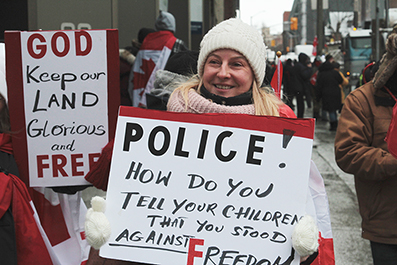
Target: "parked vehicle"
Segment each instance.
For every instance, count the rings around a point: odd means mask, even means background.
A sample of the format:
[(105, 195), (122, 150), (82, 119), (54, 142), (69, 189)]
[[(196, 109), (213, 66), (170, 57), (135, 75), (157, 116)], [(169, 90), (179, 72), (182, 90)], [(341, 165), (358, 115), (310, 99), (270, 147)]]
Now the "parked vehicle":
[(369, 63), (371, 59), (372, 49), (372, 35), (371, 37), (372, 29), (351, 29), (343, 40), (343, 47), (342, 49), (344, 53), (344, 71), (347, 76), (350, 76), (350, 85), (355, 86), (361, 74), (362, 69)]
[[(356, 84), (362, 72), (366, 65), (372, 61), (374, 61), (376, 56), (372, 54), (374, 50), (372, 46), (375, 40), (372, 29), (354, 29), (349, 31), (349, 32), (343, 40), (343, 46), (342, 50), (344, 53), (344, 68), (346, 75), (350, 75), (350, 84)], [(379, 31), (380, 35), (379, 36), (379, 55), (382, 56), (386, 50), (385, 45), (388, 36), (391, 32), (393, 28), (381, 28)]]

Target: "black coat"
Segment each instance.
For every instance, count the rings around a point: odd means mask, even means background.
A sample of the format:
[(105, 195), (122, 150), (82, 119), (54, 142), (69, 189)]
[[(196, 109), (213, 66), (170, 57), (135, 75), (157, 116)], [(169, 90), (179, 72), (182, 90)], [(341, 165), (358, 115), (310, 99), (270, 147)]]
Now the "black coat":
[[(11, 205), (4, 214), (4, 215), (0, 217), (0, 248), (2, 251), (1, 260), (1, 264), (17, 265), (17, 249), (16, 242), (15, 227), (14, 218), (11, 209)], [(0, 171), (5, 172), (9, 172), (15, 175), (20, 175), (13, 155), (0, 151)]]
[(318, 93), (318, 98), (322, 100), (322, 108), (327, 111), (332, 111), (341, 109), (341, 89), (339, 85), (344, 81), (339, 72), (339, 71), (335, 70), (332, 64), (328, 62), (326, 62), (320, 66), (316, 84), (316, 89)]
[(290, 96), (294, 96), (296, 93), (295, 87), (296, 85), (296, 76), (295, 72), (294, 67), (290, 62), (286, 62), (283, 66), (283, 77), (284, 93)]
[(312, 68), (307, 65), (310, 61), (309, 57), (305, 54), (300, 53), (299, 57), (299, 61), (295, 64), (294, 68), (296, 77), (296, 83), (294, 87), (297, 94), (304, 94), (308, 95), (310, 92), (310, 78), (312, 75)]

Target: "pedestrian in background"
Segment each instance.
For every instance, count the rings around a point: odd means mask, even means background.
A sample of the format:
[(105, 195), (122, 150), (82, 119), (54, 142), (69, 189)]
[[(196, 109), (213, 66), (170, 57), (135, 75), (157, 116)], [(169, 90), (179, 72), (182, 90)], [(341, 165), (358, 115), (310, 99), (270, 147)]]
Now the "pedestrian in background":
[[(345, 77), (343, 73), (340, 70), (340, 64), (338, 62), (334, 62), (333, 64), (336, 71), (338, 71), (341, 76), (343, 81), (342, 82), (339, 86), (341, 90), (341, 107), (343, 106), (345, 99), (346, 96), (344, 91), (344, 87), (348, 85), (349, 83), (349, 77)], [(340, 108), (339, 111), (341, 110)]]
[(120, 105), (127, 106), (132, 106), (132, 103), (129, 91), (130, 76), (131, 70), (134, 64), (137, 54), (142, 43), (145, 37), (150, 33), (155, 32), (155, 29), (145, 28), (141, 28), (138, 33), (138, 39), (134, 39), (131, 41), (131, 45), (121, 49), (119, 49), (120, 69)]
[(160, 14), (156, 20), (155, 25), (156, 32), (149, 33), (144, 38), (136, 57), (130, 76), (129, 88), (128, 89), (133, 106), (138, 107), (146, 107), (146, 93), (150, 93), (154, 86), (153, 86), (156, 71), (160, 69), (164, 69), (169, 57), (173, 54), (187, 49), (183, 41), (175, 37), (174, 34), (176, 30), (176, 24), (174, 16), (170, 13), (164, 11), (160, 11)]
[(320, 57), (318, 56), (316, 56), (312, 64), (313, 72), (311, 77), (310, 80), (312, 94), (313, 108), (313, 118), (317, 119), (320, 118), (321, 104), (321, 100), (319, 100), (317, 95), (318, 95), (316, 88), (316, 85), (318, 73), (318, 68), (321, 66), (322, 62)]
[(329, 61), (327, 61), (320, 66), (316, 84), (317, 97), (322, 103), (322, 109), (328, 112), (330, 125), (330, 130), (335, 131), (338, 125), (338, 121), (337, 112), (341, 107), (341, 90), (339, 85), (343, 83), (343, 79), (339, 72), (335, 70), (334, 64)]
[(354, 174), (355, 185), (358, 201), (360, 214), (362, 218), (362, 237), (370, 241), (374, 265), (395, 265), (397, 260), (397, 159), (390, 154), (385, 139), (392, 116), (392, 109), (396, 102), (397, 90), (397, 35), (394, 29), (387, 41), (386, 48), (387, 52), (382, 56), (379, 69), (374, 76), (373, 80), (354, 90), (346, 97), (344, 106), (341, 113), (335, 140), (335, 155), (338, 166), (347, 173)]
[(283, 68), (283, 98), (285, 103), (294, 111), (295, 107), (293, 103), (293, 99), (296, 94), (295, 88), (296, 82), (296, 78), (294, 70), (294, 66), (292, 61), (293, 60), (289, 59), (284, 63)]
[(331, 63), (335, 62), (335, 61), (334, 57), (330, 54), (327, 54), (325, 58), (326, 60), (326, 62), (330, 62)]
[(372, 61), (367, 64), (362, 71), (360, 76), (359, 79), (359, 86), (356, 87), (362, 86), (373, 79), (374, 75), (378, 69), (379, 65), (379, 63), (377, 63), (374, 61)]
[[(321, 99), (318, 99), (320, 104), (321, 120), (327, 122), (329, 121), (328, 116), (328, 115), (327, 111), (322, 108), (322, 103)], [(334, 62), (334, 58), (331, 54), (327, 54), (325, 57), (325, 62), (322, 63), (318, 68), (319, 68), (326, 63), (332, 63)], [(317, 93), (318, 93), (318, 91), (316, 91)]]
[(310, 78), (312, 74), (312, 67), (309, 56), (304, 53), (300, 53), (298, 56), (298, 63), (294, 64), (294, 68), (296, 76), (296, 81), (295, 88), (296, 92), (297, 110), (297, 118), (304, 118), (305, 104), (305, 98), (309, 108), (311, 108), (311, 99), (310, 82)]

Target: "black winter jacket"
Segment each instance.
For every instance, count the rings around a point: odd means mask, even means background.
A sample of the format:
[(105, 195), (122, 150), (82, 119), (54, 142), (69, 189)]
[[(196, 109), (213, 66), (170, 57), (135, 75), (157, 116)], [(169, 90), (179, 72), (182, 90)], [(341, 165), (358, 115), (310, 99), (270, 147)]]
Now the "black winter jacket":
[(338, 71), (334, 69), (333, 65), (329, 62), (325, 62), (320, 66), (316, 84), (316, 90), (318, 93), (317, 98), (322, 100), (323, 109), (328, 111), (339, 110), (341, 107), (341, 89), (339, 85), (343, 83), (343, 79)]

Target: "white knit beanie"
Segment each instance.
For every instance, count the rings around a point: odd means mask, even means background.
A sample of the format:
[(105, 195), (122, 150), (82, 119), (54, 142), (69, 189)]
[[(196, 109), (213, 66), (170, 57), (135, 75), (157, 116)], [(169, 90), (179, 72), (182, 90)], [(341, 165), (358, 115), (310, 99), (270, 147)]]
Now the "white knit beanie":
[(203, 38), (200, 44), (200, 51), (198, 61), (198, 74), (202, 78), (205, 62), (210, 53), (219, 49), (232, 49), (242, 54), (248, 61), (254, 73), (257, 84), (260, 86), (264, 80), (266, 65), (266, 46), (260, 33), (256, 29), (236, 18), (231, 18), (220, 23), (213, 27)]

